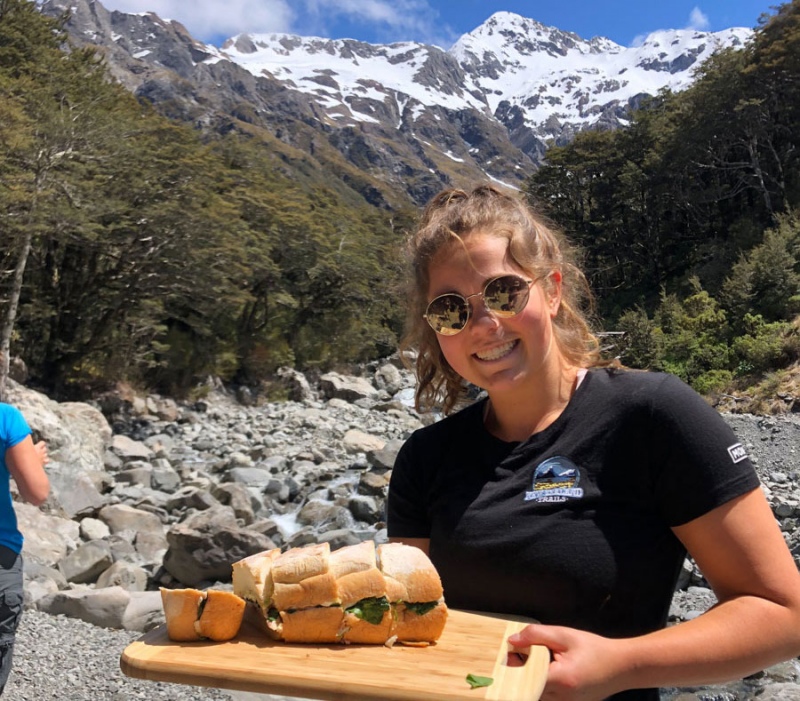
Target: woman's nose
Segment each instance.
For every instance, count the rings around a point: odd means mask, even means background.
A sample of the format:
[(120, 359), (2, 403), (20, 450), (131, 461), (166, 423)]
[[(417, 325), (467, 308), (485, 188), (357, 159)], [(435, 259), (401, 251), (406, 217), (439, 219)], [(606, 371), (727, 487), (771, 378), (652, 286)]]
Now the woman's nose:
[(499, 326), (499, 319), (489, 308), (486, 304), (482, 295), (477, 299), (471, 300), (471, 320), (473, 327), (477, 328), (480, 326), (485, 328), (488, 322), (493, 327)]

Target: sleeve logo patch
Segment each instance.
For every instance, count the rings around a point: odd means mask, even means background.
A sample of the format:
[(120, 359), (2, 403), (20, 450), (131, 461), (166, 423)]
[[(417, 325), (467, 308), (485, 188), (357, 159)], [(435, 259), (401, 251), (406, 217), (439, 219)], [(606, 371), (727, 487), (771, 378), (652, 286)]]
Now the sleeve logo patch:
[(727, 450), (734, 464), (742, 461), (748, 458), (746, 450), (741, 443), (736, 443), (727, 448)]

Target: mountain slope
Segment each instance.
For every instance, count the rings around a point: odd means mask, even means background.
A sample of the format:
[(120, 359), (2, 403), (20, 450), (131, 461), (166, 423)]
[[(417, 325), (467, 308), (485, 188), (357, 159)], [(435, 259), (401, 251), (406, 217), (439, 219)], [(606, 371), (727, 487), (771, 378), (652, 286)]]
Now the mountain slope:
[(164, 113), (212, 131), (240, 130), (276, 155), (276, 166), (311, 187), (322, 177), (346, 198), (361, 198), (378, 207), (391, 209), (409, 202), (419, 205), (444, 186), (465, 186), (486, 178), (515, 189), (540, 163), (549, 140), (565, 144), (580, 128), (618, 128), (644, 96), (667, 87), (678, 91), (691, 83), (693, 70), (719, 46), (742, 46), (752, 31), (738, 28), (713, 34), (688, 31), (664, 31), (649, 36), (641, 46), (626, 49), (604, 38), (585, 39), (507, 12), (496, 13), (474, 31), (461, 37), (450, 50), (410, 42), (383, 45), (280, 34), (240, 34), (217, 48), (195, 40), (180, 23), (159, 18), (155, 13), (133, 14), (109, 12), (96, 0), (45, 0), (42, 11), (53, 15), (72, 8), (67, 30), (75, 43), (94, 45), (105, 54), (113, 76)]

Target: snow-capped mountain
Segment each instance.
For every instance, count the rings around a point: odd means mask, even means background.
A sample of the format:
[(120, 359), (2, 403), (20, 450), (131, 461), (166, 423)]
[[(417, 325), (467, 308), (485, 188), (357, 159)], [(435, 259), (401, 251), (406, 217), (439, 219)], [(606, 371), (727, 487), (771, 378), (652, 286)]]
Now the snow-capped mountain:
[(714, 33), (685, 30), (659, 31), (635, 47), (624, 47), (600, 36), (589, 40), (508, 12), (497, 12), (475, 30), (461, 37), (449, 50), (413, 42), (383, 45), (282, 34), (243, 34), (230, 38), (219, 48), (196, 41), (179, 22), (161, 19), (153, 13), (133, 14), (106, 11), (97, 0), (45, 0), (42, 11), (55, 14), (69, 7), (73, 15), (67, 28), (75, 41), (101, 46), (116, 77), (130, 89), (158, 105), (169, 102), (171, 111), (200, 125), (220, 128), (220, 114), (234, 119), (265, 128), (283, 143), (302, 148), (309, 157), (331, 162), (323, 147), (332, 147), (366, 177), (354, 188), (374, 204), (385, 205), (384, 187), (401, 188), (419, 203), (443, 186), (489, 178), (516, 188), (540, 164), (548, 140), (565, 144), (579, 129), (614, 128), (624, 124), (643, 97), (667, 88), (678, 91), (692, 83), (694, 70), (718, 48), (743, 46), (753, 31), (741, 27)]
[(624, 124), (628, 109), (646, 95), (655, 95), (665, 87), (677, 92), (691, 84), (694, 70), (719, 47), (743, 46), (753, 31), (741, 27), (712, 33), (689, 30), (666, 30), (653, 33), (640, 45), (629, 49), (599, 36), (588, 41), (574, 35), (509, 12), (497, 12), (478, 28), (460, 38), (446, 53), (435, 47), (412, 43), (372, 45), (350, 40), (331, 40), (282, 34), (243, 34), (227, 40), (219, 51), (211, 49), (218, 60), (232, 60), (255, 75), (267, 75), (290, 85), (316, 101), (333, 120), (359, 122), (380, 121), (375, 114), (376, 103), (393, 103), (399, 113), (410, 102), (419, 106), (437, 106), (452, 111), (472, 109), (504, 122), (510, 111), (521, 115), (524, 125), (539, 137), (562, 139), (577, 130), (598, 125), (610, 127)]
[(505, 103), (520, 110), (524, 117), (525, 125), (540, 135), (560, 136), (558, 127), (585, 128), (604, 122), (610, 127), (609, 114), (613, 114), (619, 123), (624, 123), (627, 108), (644, 95), (655, 95), (665, 87), (677, 92), (691, 84), (694, 70), (719, 48), (743, 45), (753, 32), (749, 29), (738, 28), (712, 33), (689, 30), (666, 30), (652, 33), (638, 46), (629, 49), (600, 36), (586, 41), (575, 35), (508, 12), (498, 12), (474, 31), (461, 37), (449, 51), (486, 99), (493, 114)]

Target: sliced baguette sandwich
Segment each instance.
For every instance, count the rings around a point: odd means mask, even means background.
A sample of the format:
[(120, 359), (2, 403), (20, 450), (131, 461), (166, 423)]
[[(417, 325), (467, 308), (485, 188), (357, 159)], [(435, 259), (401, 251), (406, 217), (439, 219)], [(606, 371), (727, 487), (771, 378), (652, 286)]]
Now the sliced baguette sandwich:
[(278, 611), (282, 625), (279, 632), (281, 639), (288, 642), (331, 643), (337, 642), (344, 613), (341, 607), (335, 577), (330, 568), (330, 547), (327, 542), (287, 550), (275, 559), (272, 568), (274, 587), (271, 607)]
[(439, 576), (426, 554), (420, 549), (398, 543), (390, 543), (377, 546), (377, 556), (381, 571), (385, 579), (387, 596), (392, 606), (394, 619), (391, 633), (399, 642), (407, 644), (426, 644), (440, 637), (447, 619), (447, 609)]
[(236, 636), (242, 623), (245, 607), (245, 601), (231, 592), (212, 590), (203, 591), (191, 588), (170, 590), (162, 587), (160, 591), (164, 610), (168, 637), (175, 642), (188, 642), (204, 640), (221, 641), (230, 640)]
[(232, 564), (232, 581), (234, 593), (247, 602), (243, 619), (260, 628), (271, 637), (275, 639), (280, 639), (280, 619), (277, 609), (272, 608), (272, 601), (274, 589), (274, 582), (272, 576), (272, 567), (274, 560), (282, 553), (278, 547), (251, 555)]
[(233, 592), (248, 602), (247, 620), (254, 623), (272, 637), (286, 642), (383, 644), (396, 640), (411, 644), (424, 644), (436, 641), (443, 629), (447, 613), (438, 574), (424, 552), (410, 546), (394, 544), (387, 551), (386, 561), (390, 572), (383, 571), (382, 546), (377, 549), (371, 540), (331, 552), (327, 543), (289, 549), (280, 555), (274, 550), (258, 553), (233, 564)]
[(330, 545), (326, 543), (290, 549), (283, 553), (278, 549), (261, 552), (232, 564), (233, 591), (248, 602), (246, 620), (260, 628), (273, 638), (287, 642), (330, 643), (338, 642), (338, 635), (344, 615), (339, 599), (335, 578), (330, 569)]
[(390, 603), (386, 595), (386, 581), (377, 566), (375, 544), (370, 540), (355, 545), (342, 547), (331, 554), (332, 569), (335, 576), (341, 606), (344, 611), (340, 640), (345, 643), (385, 644), (390, 637), (393, 619)]

